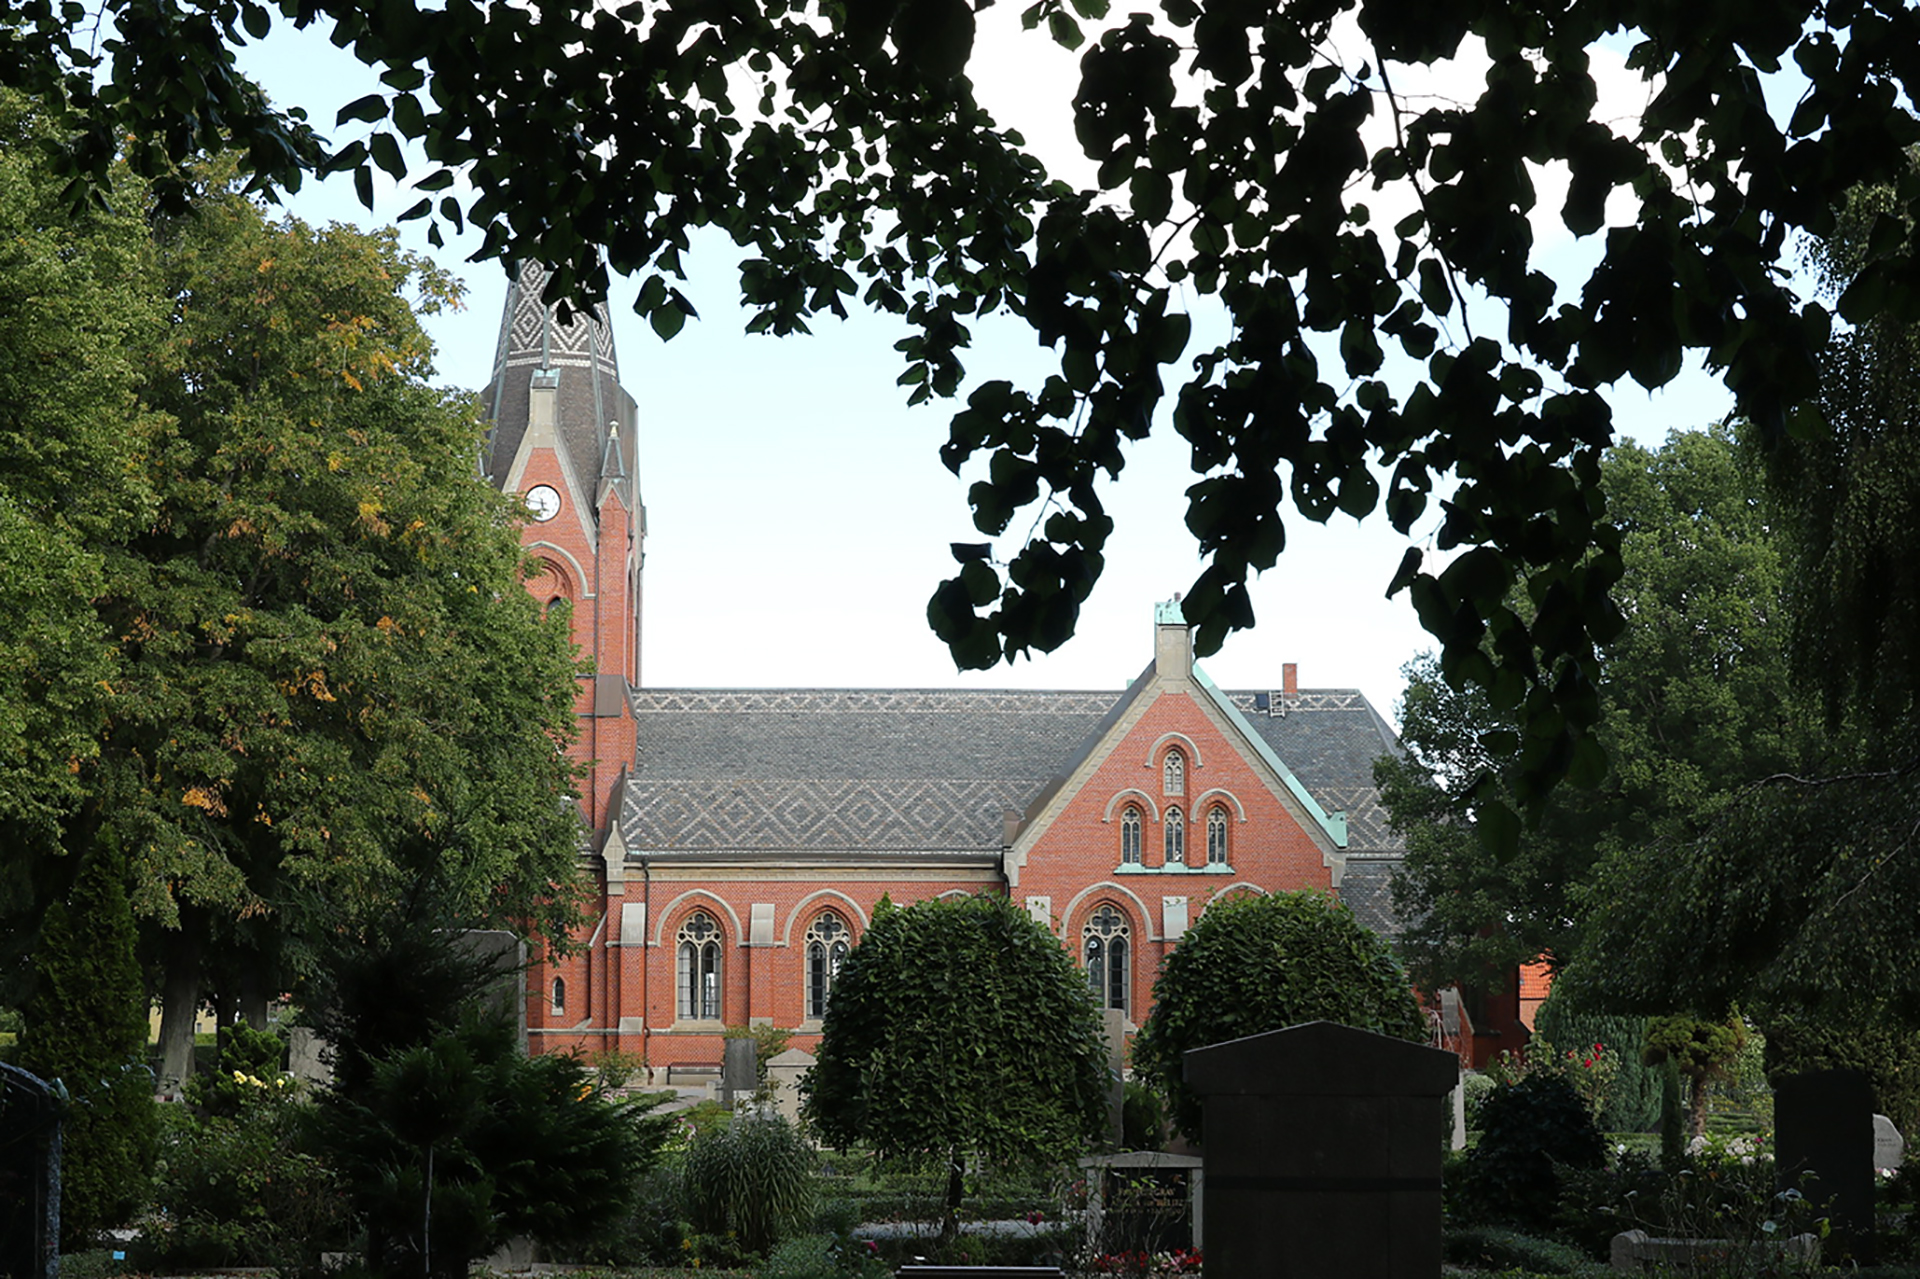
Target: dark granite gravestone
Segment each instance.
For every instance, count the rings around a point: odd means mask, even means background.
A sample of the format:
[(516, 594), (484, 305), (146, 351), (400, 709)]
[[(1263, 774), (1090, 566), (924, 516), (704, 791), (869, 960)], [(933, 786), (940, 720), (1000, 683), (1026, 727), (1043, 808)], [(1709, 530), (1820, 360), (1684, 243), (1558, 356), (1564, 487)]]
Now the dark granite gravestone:
[(1864, 1264), (1871, 1264), (1876, 1250), (1873, 1231), (1873, 1176), (1874, 1136), (1872, 1087), (1864, 1074), (1855, 1070), (1829, 1070), (1782, 1077), (1774, 1084), (1777, 1171), (1783, 1188), (1798, 1189), (1830, 1224), (1829, 1247)]
[(724, 1056), (722, 1072), (720, 1102), (730, 1107), (751, 1096), (759, 1087), (758, 1074), (757, 1047), (754, 1040), (746, 1038), (731, 1038), (724, 1041)]
[(53, 1087), (26, 1071), (0, 1062), (0, 1275), (25, 1279), (57, 1279), (59, 1269), (61, 1124), (62, 1099)]
[(1202, 1213), (1207, 1272), (1233, 1276), (1365, 1279), (1431, 1279), (1440, 1273), (1443, 1098), (1459, 1081), (1459, 1059), (1451, 1053), (1327, 1022), (1316, 1022), (1191, 1051), (1185, 1055), (1185, 1078), (1203, 1102), (1205, 1195)]

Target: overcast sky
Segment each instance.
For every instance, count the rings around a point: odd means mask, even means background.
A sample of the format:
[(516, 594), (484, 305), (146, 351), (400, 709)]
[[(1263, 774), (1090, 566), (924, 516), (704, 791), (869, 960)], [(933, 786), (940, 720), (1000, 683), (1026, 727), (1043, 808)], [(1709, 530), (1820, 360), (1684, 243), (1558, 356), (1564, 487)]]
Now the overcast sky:
[[(648, 523), (641, 678), (654, 687), (968, 687), (1121, 688), (1150, 660), (1152, 604), (1186, 588), (1201, 566), (1183, 522), (1188, 452), (1162, 413), (1153, 439), (1131, 449), (1124, 476), (1102, 496), (1118, 524), (1101, 582), (1082, 614), (1079, 635), (1057, 653), (988, 672), (959, 673), (924, 623), (925, 600), (952, 567), (948, 543), (975, 540), (964, 487), (937, 459), (951, 405), (906, 409), (893, 342), (905, 331), (882, 317), (824, 318), (811, 338), (745, 337), (729, 243), (695, 243), (687, 294), (703, 317), (665, 345), (628, 309), (637, 286), (615, 283), (613, 321), (623, 381), (640, 405), (640, 472)], [(1407, 544), (1378, 515), (1361, 524), (1339, 514), (1325, 527), (1292, 516), (1282, 563), (1254, 586), (1259, 625), (1201, 664), (1223, 688), (1278, 687), (1282, 662), (1298, 662), (1302, 687), (1360, 687), (1383, 713), (1394, 716), (1404, 662), (1431, 645), (1403, 595), (1389, 602), (1382, 594)], [(995, 5), (975, 56), (982, 98), (1000, 119), (1017, 125), (1055, 172), (1080, 180), (1068, 109), (1078, 57), (1012, 28), (1019, 6)], [(372, 74), (317, 33), (279, 32), (243, 54), (243, 64), (281, 105), (302, 105), (326, 134), (339, 106), (379, 87)], [(412, 223), (403, 242), (435, 257), (467, 283), (467, 309), (431, 321), (443, 381), (476, 390), (487, 381), (506, 287), (499, 265), (465, 263), (472, 237), (435, 252)], [(1657, 397), (1628, 384), (1613, 395), (1616, 424), (1645, 443), (1713, 421), (1732, 407), (1719, 382), (1693, 366)], [(386, 182), (368, 215), (344, 175), (290, 197), (289, 210), (312, 222), (385, 223), (413, 201)], [(980, 325), (968, 367), (972, 380), (1043, 372), (1046, 355), (1017, 322)], [(1558, 279), (1578, 281), (1598, 247), (1543, 226), (1538, 258)], [(1646, 92), (1605, 53), (1595, 58), (1595, 77), (1628, 116)], [(1475, 70), (1415, 88), (1473, 96)], [(1200, 306), (1191, 351), (1221, 335), (1221, 320)], [(1557, 209), (1549, 174), (1542, 179), (1542, 208)]]

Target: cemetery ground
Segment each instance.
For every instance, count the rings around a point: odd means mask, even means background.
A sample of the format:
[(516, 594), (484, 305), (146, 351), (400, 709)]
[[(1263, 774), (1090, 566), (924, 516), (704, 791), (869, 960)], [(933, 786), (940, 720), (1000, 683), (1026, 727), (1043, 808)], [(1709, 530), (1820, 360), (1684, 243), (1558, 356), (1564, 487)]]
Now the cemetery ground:
[[(730, 1131), (755, 1124), (708, 1102), (682, 1111), (662, 1159), (641, 1176), (632, 1205), (596, 1238), (546, 1250), (534, 1272), (547, 1279), (878, 1279), (915, 1260), (972, 1265), (1053, 1265), (1073, 1275), (1199, 1275), (1200, 1254), (1164, 1245), (1180, 1227), (1165, 1195), (1147, 1195), (1164, 1217), (1130, 1222), (1127, 1239), (1088, 1239), (1088, 1171), (1070, 1166), (1035, 1175), (970, 1174), (965, 1229), (945, 1248), (931, 1232), (940, 1210), (940, 1179), (881, 1170), (858, 1152), (808, 1151), (796, 1188), (748, 1178), (716, 1192), (697, 1152)], [(1712, 1085), (1706, 1134), (1663, 1152), (1660, 1132), (1606, 1132), (1596, 1161), (1571, 1148), (1579, 1140), (1536, 1114), (1516, 1165), (1491, 1150), (1501, 1103), (1567, 1082), (1538, 1064), (1471, 1077), (1469, 1146), (1447, 1155), (1445, 1273), (1494, 1279), (1613, 1274), (1606, 1260), (1609, 1239), (1635, 1225), (1651, 1234), (1727, 1238), (1735, 1245), (1681, 1273), (1718, 1279), (1842, 1273), (1881, 1279), (1920, 1279), (1920, 1231), (1915, 1230), (1915, 1179), (1893, 1173), (1876, 1181), (1877, 1265), (1822, 1266), (1764, 1246), (1785, 1236), (1821, 1229), (1804, 1203), (1777, 1195), (1770, 1153), (1773, 1107), (1765, 1082), (1739, 1073)], [(62, 1279), (112, 1279), (141, 1275), (317, 1274), (321, 1252), (348, 1249), (343, 1217), (327, 1209), (328, 1179), (279, 1140), (262, 1134), (306, 1103), (286, 1098), (254, 1112), (254, 1133), (196, 1125), (176, 1106), (155, 1193), (122, 1260), (105, 1250), (67, 1254)]]

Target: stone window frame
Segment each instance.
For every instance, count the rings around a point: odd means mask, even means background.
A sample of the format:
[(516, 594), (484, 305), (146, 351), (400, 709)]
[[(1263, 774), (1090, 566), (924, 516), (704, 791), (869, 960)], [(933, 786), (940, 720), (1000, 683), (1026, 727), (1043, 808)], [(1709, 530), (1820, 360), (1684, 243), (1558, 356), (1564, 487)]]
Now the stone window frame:
[[(851, 949), (852, 929), (837, 911), (822, 910), (804, 934), (802, 951), (804, 971), (805, 1020), (810, 1023), (822, 1020), (830, 998), (832, 984)], [(831, 922), (832, 928), (823, 927)]]
[(1143, 866), (1143, 833), (1144, 823), (1142, 811), (1137, 805), (1129, 805), (1123, 810), (1120, 821), (1120, 865)]
[(1083, 924), (1081, 953), (1091, 993), (1097, 1006), (1102, 1009), (1112, 1008), (1130, 1016), (1132, 950), (1131, 945), (1131, 920), (1127, 913), (1113, 902), (1103, 900), (1094, 907)]
[(1230, 820), (1226, 805), (1217, 803), (1208, 808), (1206, 816), (1206, 866), (1230, 866)]
[(564, 1015), (566, 1002), (566, 984), (563, 977), (557, 975), (552, 978), (550, 989), (550, 1009), (551, 1015), (558, 1016)]
[(675, 934), (676, 977), (675, 992), (676, 1022), (720, 1023), (724, 1016), (724, 929), (709, 910), (702, 907), (690, 911)]
[(1163, 866), (1184, 865), (1186, 847), (1184, 814), (1178, 805), (1169, 805), (1163, 819)]
[(1163, 757), (1162, 766), (1163, 795), (1171, 797), (1184, 796), (1186, 792), (1187, 761), (1185, 753), (1177, 746), (1168, 748)]

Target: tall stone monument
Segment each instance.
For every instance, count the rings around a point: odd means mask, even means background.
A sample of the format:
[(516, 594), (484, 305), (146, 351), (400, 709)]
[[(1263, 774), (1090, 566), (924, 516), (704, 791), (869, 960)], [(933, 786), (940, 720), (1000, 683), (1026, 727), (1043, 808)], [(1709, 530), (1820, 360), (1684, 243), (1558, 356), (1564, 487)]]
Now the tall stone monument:
[(1205, 1196), (1202, 1211), (1208, 1273), (1302, 1279), (1434, 1279), (1441, 1267), (1441, 1164), (1446, 1125), (1444, 1097), (1459, 1082), (1459, 1059), (1451, 1053), (1331, 1023), (1316, 1022), (1190, 1051), (1185, 1058), (1185, 1080), (1202, 1099)]

